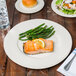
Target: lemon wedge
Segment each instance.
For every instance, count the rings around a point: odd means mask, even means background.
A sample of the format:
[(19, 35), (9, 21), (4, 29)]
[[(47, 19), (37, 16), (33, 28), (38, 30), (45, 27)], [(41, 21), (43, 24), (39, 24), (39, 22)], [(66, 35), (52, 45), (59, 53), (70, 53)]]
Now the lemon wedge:
[(45, 46), (45, 42), (43, 40), (39, 39), (34, 39), (33, 41), (37, 44), (42, 48), (46, 47)]

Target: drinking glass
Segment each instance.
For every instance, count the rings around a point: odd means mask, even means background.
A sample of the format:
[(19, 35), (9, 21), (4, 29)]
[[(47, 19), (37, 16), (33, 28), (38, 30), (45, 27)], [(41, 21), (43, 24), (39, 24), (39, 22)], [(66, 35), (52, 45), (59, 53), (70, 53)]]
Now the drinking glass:
[(6, 4), (6, 0), (0, 0), (0, 38), (3, 42), (4, 38), (10, 29), (10, 25), (9, 21), (7, 8)]
[(5, 28), (9, 27), (10, 23), (9, 22), (8, 13), (6, 4), (6, 0), (0, 0), (0, 29), (7, 29)]

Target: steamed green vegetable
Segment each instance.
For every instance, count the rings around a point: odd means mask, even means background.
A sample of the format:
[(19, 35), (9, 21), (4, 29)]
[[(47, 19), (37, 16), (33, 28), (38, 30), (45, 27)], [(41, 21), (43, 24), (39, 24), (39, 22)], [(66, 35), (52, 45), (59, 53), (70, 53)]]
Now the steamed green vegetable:
[(31, 29), (25, 32), (19, 34), (19, 40), (23, 41), (36, 39), (37, 38), (44, 38), (45, 39), (51, 37), (53, 34), (54, 36), (55, 31), (53, 26), (51, 26), (47, 28), (47, 24), (46, 26), (45, 23), (42, 24), (33, 29)]

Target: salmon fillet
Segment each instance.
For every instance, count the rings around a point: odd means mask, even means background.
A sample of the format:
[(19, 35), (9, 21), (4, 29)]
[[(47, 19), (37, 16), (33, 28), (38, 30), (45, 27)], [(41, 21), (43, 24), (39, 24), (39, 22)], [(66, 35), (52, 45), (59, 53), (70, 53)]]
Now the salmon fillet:
[(52, 52), (53, 50), (53, 41), (51, 40), (47, 40), (42, 38), (38, 38), (44, 41), (45, 45), (45, 47), (44, 48), (40, 48), (39, 45), (34, 42), (29, 40), (30, 41), (25, 42), (23, 46), (24, 50), (25, 53), (30, 54), (35, 54), (48, 52)]

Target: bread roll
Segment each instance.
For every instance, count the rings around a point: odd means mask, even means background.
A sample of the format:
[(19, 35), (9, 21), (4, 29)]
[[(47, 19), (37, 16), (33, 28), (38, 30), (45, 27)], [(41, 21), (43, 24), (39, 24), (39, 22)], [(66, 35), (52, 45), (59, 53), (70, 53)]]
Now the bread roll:
[(37, 0), (22, 0), (22, 4), (27, 7), (30, 8), (31, 7), (35, 7), (33, 6), (37, 5)]

